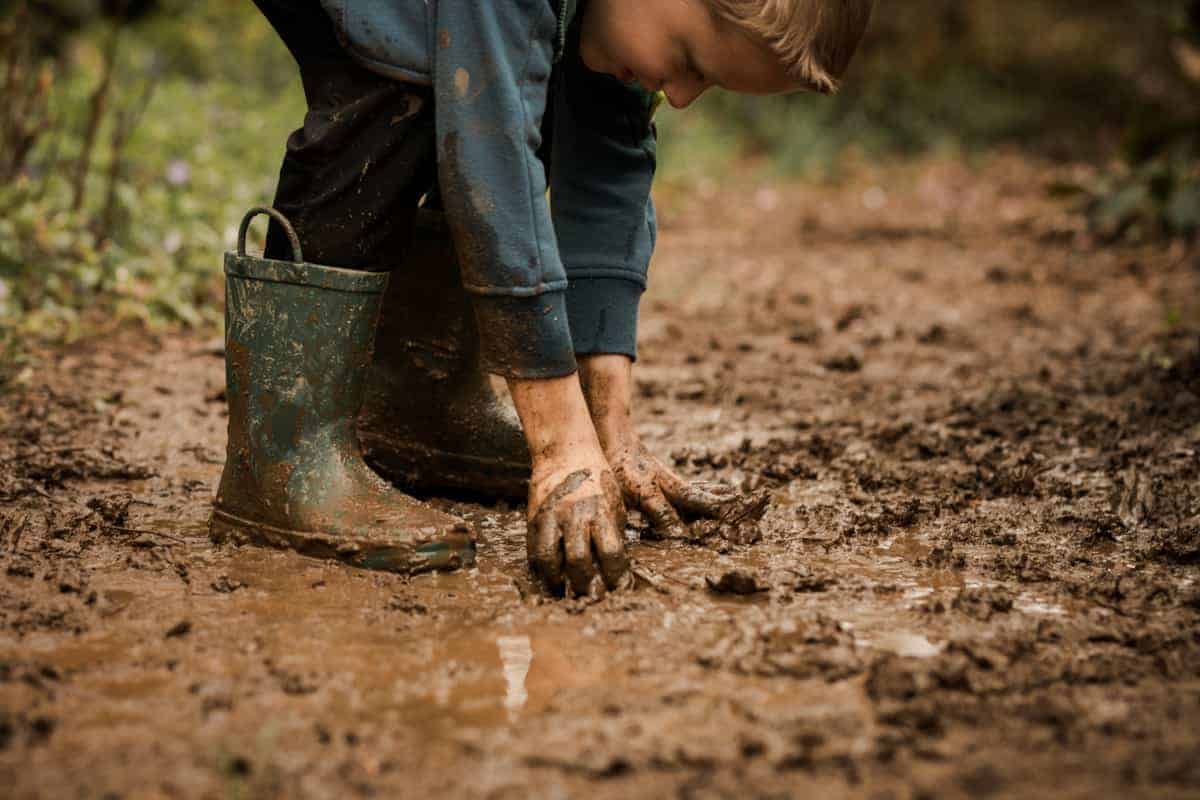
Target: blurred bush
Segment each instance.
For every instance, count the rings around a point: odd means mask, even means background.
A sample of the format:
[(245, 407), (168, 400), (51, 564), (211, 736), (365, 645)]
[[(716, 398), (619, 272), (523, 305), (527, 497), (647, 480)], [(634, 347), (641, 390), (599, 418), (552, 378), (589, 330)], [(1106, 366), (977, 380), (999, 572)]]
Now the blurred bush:
[(1189, 0), (1160, 0), (1144, 3), (1098, 0), (1086, 4), (1036, 0), (910, 0), (904, 3), (879, 2), (871, 27), (836, 98), (800, 94), (776, 98), (747, 97), (714, 91), (699, 101), (699, 114), (665, 114), (662, 122), (664, 157), (669, 171), (686, 164), (691, 152), (712, 153), (711, 140), (733, 146), (742, 155), (769, 155), (772, 168), (793, 174), (820, 174), (832, 170), (847, 153), (885, 160), (937, 149), (967, 154), (999, 146), (1016, 146), (1050, 159), (1103, 161), (1117, 155), (1128, 126), (1140, 120), (1175, 127), (1194, 121), (1196, 90), (1175, 56), (1181, 18), (1189, 11)]
[(1195, 237), (1200, 230), (1200, 0), (1175, 5), (1172, 42), (1167, 50), (1192, 88), (1191, 95), (1175, 114), (1135, 116), (1127, 125), (1121, 148), (1122, 164), (1106, 173), (1098, 185), (1085, 188), (1086, 202), (1085, 209), (1094, 232), (1104, 240), (1174, 237)]
[(230, 244), (241, 209), (270, 200), (286, 134), (303, 118), (304, 106), (291, 57), (249, 2), (226, 0), (197, 4), (160, 0), (133, 19), (109, 3), (78, 3), (67, 22), (44, 16), (46, 4), (13, 3), (0, 23), (0, 212), (0, 345), (11, 356), (33, 339), (67, 339), (110, 320), (141, 319), (148, 323), (217, 321), (221, 251)]

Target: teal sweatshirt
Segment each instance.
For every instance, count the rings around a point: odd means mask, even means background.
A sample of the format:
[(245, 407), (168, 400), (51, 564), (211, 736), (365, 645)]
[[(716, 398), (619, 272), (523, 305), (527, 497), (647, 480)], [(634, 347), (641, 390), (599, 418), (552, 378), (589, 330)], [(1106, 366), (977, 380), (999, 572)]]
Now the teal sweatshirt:
[(433, 86), (442, 198), (461, 264), (464, 286), (473, 296), (486, 369), (510, 377), (556, 377), (575, 370), (575, 354), (614, 352), (635, 356), (637, 311), (655, 238), (655, 218), (650, 189), (657, 160), (650, 96), (639, 88), (587, 70), (579, 59), (575, 0), (322, 0), (349, 52), (369, 69), (401, 81)]

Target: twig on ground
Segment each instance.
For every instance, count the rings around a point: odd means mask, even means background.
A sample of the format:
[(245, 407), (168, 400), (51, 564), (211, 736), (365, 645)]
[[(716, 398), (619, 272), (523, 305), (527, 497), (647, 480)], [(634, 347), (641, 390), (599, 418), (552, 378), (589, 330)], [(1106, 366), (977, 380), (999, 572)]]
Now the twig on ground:
[(638, 580), (642, 581), (653, 589), (661, 594), (670, 594), (670, 589), (663, 584), (663, 580), (657, 575), (648, 569), (635, 562), (631, 564), (630, 573)]
[(107, 530), (131, 534), (158, 536), (180, 544), (187, 544), (186, 540), (171, 534), (145, 529), (132, 528), (123, 526), (111, 525), (106, 525)]
[[(21, 538), (28, 524), (29, 518), (29, 514), (24, 514), (12, 529), (12, 542), (9, 551), (15, 553), (19, 548)], [(7, 535), (9, 526), (7, 520), (4, 531)]]

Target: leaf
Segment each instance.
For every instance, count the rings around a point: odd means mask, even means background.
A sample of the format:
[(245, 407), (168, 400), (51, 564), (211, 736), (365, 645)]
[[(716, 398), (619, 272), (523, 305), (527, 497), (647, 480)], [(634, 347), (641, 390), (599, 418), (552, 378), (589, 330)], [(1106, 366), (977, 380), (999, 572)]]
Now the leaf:
[(1192, 181), (1179, 186), (1172, 194), (1164, 211), (1165, 218), (1170, 230), (1177, 233), (1186, 234), (1200, 229), (1200, 182)]
[(1052, 180), (1045, 187), (1046, 196), (1053, 199), (1070, 199), (1082, 196), (1088, 194), (1088, 189), (1078, 182), (1066, 180)]
[(1109, 195), (1099, 198), (1092, 210), (1092, 223), (1099, 234), (1106, 238), (1118, 238), (1152, 205), (1149, 190), (1144, 184), (1135, 182), (1128, 184)]

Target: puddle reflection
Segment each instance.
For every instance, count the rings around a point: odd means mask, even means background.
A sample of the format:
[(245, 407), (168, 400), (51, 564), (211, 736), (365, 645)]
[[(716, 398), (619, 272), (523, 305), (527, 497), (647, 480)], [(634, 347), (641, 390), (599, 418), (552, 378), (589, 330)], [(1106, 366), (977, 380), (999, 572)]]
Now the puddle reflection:
[(1031, 595), (1021, 595), (1014, 601), (1013, 606), (1017, 611), (1029, 614), (1037, 614), (1051, 616), (1064, 616), (1069, 612), (1064, 606), (1037, 598)]
[(925, 658), (930, 658), (937, 655), (942, 651), (942, 646), (933, 644), (926, 636), (906, 631), (888, 631), (880, 634), (870, 639), (858, 639), (859, 644), (890, 652), (902, 657)]
[(519, 629), (501, 636), (460, 637), (436, 648), (427, 661), (424, 679), (405, 678), (401, 690), (423, 685), (425, 689), (409, 698), (423, 697), (426, 702), (432, 701), (442, 722), (481, 728), (501, 727), (517, 722), (522, 716), (540, 714), (565, 693), (588, 690), (615, 682), (615, 670), (602, 647), (578, 631), (564, 627), (523, 632)]
[(525, 683), (533, 657), (532, 644), (530, 636), (506, 636), (497, 638), (503, 673), (506, 683), (506, 692), (503, 703), (508, 712), (510, 720), (515, 720), (528, 701), (528, 694)]

